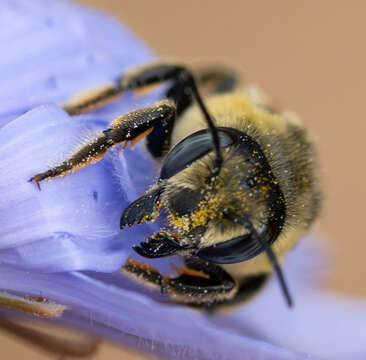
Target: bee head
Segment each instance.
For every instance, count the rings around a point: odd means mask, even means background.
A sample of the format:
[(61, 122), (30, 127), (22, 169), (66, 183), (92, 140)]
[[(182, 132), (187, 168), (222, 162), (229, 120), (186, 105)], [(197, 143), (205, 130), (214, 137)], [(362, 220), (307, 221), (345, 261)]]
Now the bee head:
[(277, 261), (270, 247), (280, 234), (285, 220), (286, 210), (283, 194), (260, 146), (250, 136), (232, 128), (218, 127), (217, 131), (220, 147), (222, 161), (219, 171), (215, 168), (216, 160), (211, 135), (207, 130), (201, 130), (184, 139), (173, 148), (167, 156), (162, 167), (160, 179), (165, 182), (163, 202), (168, 211), (169, 222), (178, 232), (183, 243), (195, 247), (195, 255), (210, 262), (221, 264), (237, 263), (248, 260), (265, 251), (279, 277), (289, 305), (291, 301)]
[[(218, 132), (223, 161), (220, 171), (217, 175), (212, 176), (212, 170), (215, 165), (215, 156), (210, 134), (207, 130), (201, 130), (184, 139), (173, 148), (166, 158), (161, 171), (161, 180), (166, 182), (163, 201), (168, 211), (171, 223), (183, 237), (197, 227), (207, 229), (202, 237), (202, 230), (196, 242), (198, 247), (216, 246), (220, 243), (248, 232), (243, 227), (235, 224), (228, 218), (227, 214), (235, 214), (242, 217), (249, 217), (260, 234), (265, 236), (268, 243), (272, 243), (278, 235), (284, 222), (285, 207), (282, 193), (259, 145), (247, 135), (235, 129), (219, 127)], [(257, 250), (253, 253), (247, 254), (246, 258), (239, 258), (237, 262), (247, 260), (258, 254)]]

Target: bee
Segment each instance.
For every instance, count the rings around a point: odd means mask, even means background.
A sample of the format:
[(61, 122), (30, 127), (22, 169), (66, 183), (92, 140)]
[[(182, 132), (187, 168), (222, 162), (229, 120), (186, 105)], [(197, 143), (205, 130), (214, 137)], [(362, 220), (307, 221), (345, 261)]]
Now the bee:
[[(156, 63), (129, 71), (108, 86), (84, 93), (72, 99), (63, 107), (71, 116), (91, 111), (112, 101), (127, 91), (135, 91), (151, 85), (166, 84), (165, 99), (154, 105), (136, 110), (116, 118), (102, 134), (82, 147), (58, 165), (29, 179), (38, 185), (43, 180), (61, 177), (100, 160), (109, 149), (122, 142), (133, 143), (145, 137), (147, 149), (153, 157), (162, 162), (159, 178), (147, 191), (124, 210), (120, 224), (121, 228), (155, 220), (163, 210), (166, 215), (166, 226), (133, 248), (140, 256), (151, 259), (177, 255), (183, 257), (184, 265), (178, 269), (176, 277), (164, 276), (155, 267), (130, 258), (121, 268), (124, 273), (145, 284), (159, 289), (179, 302), (206, 306), (231, 305), (244, 302), (258, 293), (272, 274), (276, 273), (288, 305), (292, 307), (293, 302), (280, 266), (288, 252), (308, 230), (320, 212), (321, 197), (315, 148), (307, 132), (294, 114), (274, 110), (264, 99), (251, 90), (241, 91), (236, 89), (238, 81), (234, 72), (225, 68), (208, 68), (195, 72), (180, 64)], [(209, 87), (210, 92), (202, 97), (200, 87)]]

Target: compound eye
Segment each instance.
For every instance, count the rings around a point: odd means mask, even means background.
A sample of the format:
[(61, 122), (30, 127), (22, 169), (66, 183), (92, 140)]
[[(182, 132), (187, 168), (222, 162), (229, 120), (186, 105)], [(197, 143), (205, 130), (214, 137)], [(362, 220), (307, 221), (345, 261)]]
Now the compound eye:
[[(201, 158), (214, 149), (211, 133), (206, 129), (197, 132), (187, 137), (177, 144), (167, 155), (161, 168), (160, 179), (167, 179), (175, 175), (190, 165), (195, 161)], [(220, 147), (227, 147), (233, 144), (234, 140), (225, 132), (219, 129), (218, 132), (220, 144)]]
[(199, 257), (207, 261), (219, 264), (229, 264), (241, 262), (246, 261), (258, 255), (265, 250), (267, 246), (263, 246), (250, 235), (252, 234), (246, 234), (241, 236), (233, 238), (227, 241), (201, 249), (195, 254)]

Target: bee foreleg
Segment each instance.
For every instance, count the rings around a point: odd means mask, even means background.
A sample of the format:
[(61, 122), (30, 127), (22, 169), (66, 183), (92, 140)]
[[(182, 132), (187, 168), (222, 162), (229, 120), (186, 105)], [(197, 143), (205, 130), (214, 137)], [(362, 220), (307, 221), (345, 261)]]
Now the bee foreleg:
[[(151, 66), (150, 78), (154, 72), (163, 79), (173, 76), (172, 84), (168, 88), (165, 96), (176, 104), (177, 112), (177, 118), (191, 105), (194, 99), (191, 90), (192, 85), (187, 76), (182, 77), (178, 76), (179, 72), (171, 71), (173, 68), (177, 69), (178, 65), (168, 64), (156, 64)], [(219, 93), (233, 91), (238, 81), (237, 77), (233, 70), (221, 66), (212, 66), (210, 67), (204, 67), (193, 72), (199, 86), (203, 85), (203, 90), (205, 94)], [(147, 146), (151, 154), (156, 158), (160, 158), (164, 153), (169, 144), (171, 132), (174, 124), (171, 122), (165, 126), (160, 123), (154, 129), (147, 137)], [(184, 70), (189, 73), (188, 69)], [(136, 76), (139, 76), (137, 72)]]
[(110, 124), (110, 128), (104, 130), (102, 134), (83, 146), (75, 152), (69, 158), (58, 165), (44, 172), (35, 175), (28, 181), (35, 181), (38, 185), (41, 180), (64, 176), (96, 162), (103, 158), (108, 149), (121, 142), (130, 142), (133, 144), (142, 137), (146, 135), (157, 123), (162, 121), (167, 122), (175, 118), (175, 106), (167, 101), (157, 103), (153, 106), (133, 111), (121, 116), (117, 118)]
[(98, 88), (92, 89), (87, 90), (77, 94), (69, 99), (62, 107), (69, 115), (77, 115), (89, 112), (99, 108), (112, 102), (123, 95), (124, 89), (121, 88), (116, 84), (111, 83), (106, 85), (99, 86)]
[[(85, 113), (97, 109), (123, 95), (124, 92), (131, 90), (141, 90), (148, 89), (152, 86), (167, 82), (172, 83), (168, 87), (166, 93), (166, 97), (176, 105), (178, 116), (191, 105), (193, 98), (197, 100), (201, 109), (205, 112), (196, 84), (203, 85), (209, 89), (208, 93), (219, 93), (231, 91), (236, 87), (237, 81), (237, 76), (231, 69), (221, 66), (204, 67), (195, 72), (180, 64), (158, 62), (130, 70), (116, 79), (115, 82), (107, 85), (78, 94), (69, 100), (62, 108), (71, 115), (75, 115)], [(169, 144), (171, 132), (173, 128), (173, 121), (166, 124), (159, 123), (147, 137), (147, 146), (151, 154), (157, 158), (161, 157)], [(206, 113), (204, 117), (209, 117)]]
[[(94, 89), (90, 89), (80, 93), (72, 97), (63, 105), (63, 109), (71, 115), (76, 115), (92, 111), (112, 102), (123, 95), (123, 93), (129, 90), (137, 90), (144, 87), (176, 78), (178, 73), (182, 66), (175, 64), (154, 63), (149, 65), (140, 67), (127, 72), (116, 79), (116, 81), (98, 87)], [(235, 74), (232, 70), (225, 67), (214, 66), (216, 67), (208, 67), (201, 70), (197, 71), (197, 81), (200, 83), (208, 83), (213, 84), (213, 92), (224, 92), (233, 90), (237, 82), (237, 78)], [(191, 100), (185, 96), (181, 90), (186, 90), (178, 86), (173, 85), (173, 87), (167, 91), (167, 97), (175, 101), (180, 101), (183, 94), (182, 111), (190, 104)], [(178, 108), (182, 106), (177, 104)]]

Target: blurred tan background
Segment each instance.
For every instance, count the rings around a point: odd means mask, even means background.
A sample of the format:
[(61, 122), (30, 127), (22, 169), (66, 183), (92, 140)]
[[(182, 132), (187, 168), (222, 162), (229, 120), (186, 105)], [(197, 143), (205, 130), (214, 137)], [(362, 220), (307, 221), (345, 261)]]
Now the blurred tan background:
[[(366, 80), (366, 2), (362, 0), (356, 1), (317, 0), (305, 1), (280, 0), (274, 1), (224, 0), (183, 1), (165, 0), (79, 0), (112, 14), (122, 21), (160, 55), (189, 61), (206, 60), (220, 60), (236, 67), (249, 82), (255, 81), (279, 103), (298, 112), (318, 138), (326, 195), (325, 211), (315, 230), (328, 238), (333, 265), (327, 277), (327, 286), (332, 290), (366, 297), (366, 231), (364, 213), (366, 202), (365, 134), (366, 130), (365, 112)], [(5, 336), (0, 336), (1, 349), (10, 348), (7, 359), (16, 359), (27, 356), (27, 360), (50, 359)], [(138, 359), (137, 355), (127, 355), (110, 346), (104, 345), (96, 359)]]

